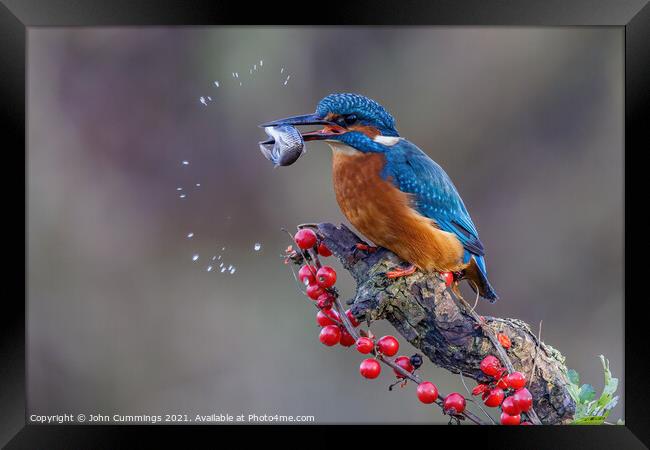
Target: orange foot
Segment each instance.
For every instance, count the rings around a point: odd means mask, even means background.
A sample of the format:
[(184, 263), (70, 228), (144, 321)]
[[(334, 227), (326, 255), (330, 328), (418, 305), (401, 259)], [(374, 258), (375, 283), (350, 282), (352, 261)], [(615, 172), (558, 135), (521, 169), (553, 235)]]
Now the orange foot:
[(412, 274), (417, 270), (416, 266), (412, 264), (405, 268), (398, 268), (392, 271), (390, 271), (386, 273), (386, 277), (391, 279), (396, 278), (407, 276)]
[(356, 245), (356, 249), (361, 251), (365, 251), (368, 253), (373, 253), (377, 251), (377, 247), (376, 246), (372, 246), (362, 243), (357, 243)]

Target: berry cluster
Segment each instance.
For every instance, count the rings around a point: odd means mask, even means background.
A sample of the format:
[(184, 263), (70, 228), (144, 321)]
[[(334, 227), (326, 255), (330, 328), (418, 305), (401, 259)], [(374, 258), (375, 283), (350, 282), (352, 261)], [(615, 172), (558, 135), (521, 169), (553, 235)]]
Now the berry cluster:
[(532, 396), (525, 386), (527, 381), (525, 376), (520, 372), (515, 372), (509, 373), (506, 369), (502, 367), (499, 359), (492, 355), (488, 355), (480, 362), (480, 368), (482, 372), (493, 379), (489, 384), (479, 384), (472, 390), (472, 395), (481, 395), (485, 405), (489, 407), (500, 407), (502, 412), (500, 417), (501, 425), (532, 425), (532, 423), (525, 421), (521, 422), (521, 414), (529, 412), (532, 406)]
[[(418, 354), (411, 356), (397, 356), (400, 347), (399, 342), (394, 336), (389, 335), (376, 339), (371, 332), (358, 328), (360, 324), (349, 309), (344, 312), (345, 318), (337, 311), (338, 292), (335, 287), (337, 279), (336, 271), (332, 267), (320, 265), (319, 256), (325, 257), (332, 256), (331, 252), (314, 231), (308, 228), (302, 228), (294, 235), (294, 240), (300, 252), (294, 252), (291, 247), (287, 248), (288, 258), (301, 264), (297, 277), (306, 288), (305, 293), (317, 306), (316, 322), (321, 328), (319, 339), (325, 346), (334, 346), (338, 344), (345, 347), (355, 345), (358, 352), (364, 355), (374, 355), (361, 361), (359, 368), (360, 375), (367, 379), (375, 379), (380, 375), (382, 362), (391, 367), (399, 383), (405, 384), (408, 379), (417, 383), (416, 397), (424, 404), (436, 403), (441, 406), (446, 414), (456, 418), (473, 417), (466, 409), (466, 399), (460, 393), (452, 393), (444, 397), (433, 382), (420, 380), (414, 372), (423, 364), (422, 356)], [(444, 273), (443, 279), (449, 286), (453, 281), (453, 273)]]

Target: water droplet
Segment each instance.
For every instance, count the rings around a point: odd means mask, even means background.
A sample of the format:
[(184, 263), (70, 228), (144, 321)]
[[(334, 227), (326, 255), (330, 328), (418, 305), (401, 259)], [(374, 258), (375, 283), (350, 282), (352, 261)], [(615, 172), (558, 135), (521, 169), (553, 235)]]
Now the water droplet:
[(231, 270), (230, 268), (230, 274), (234, 274), (236, 270), (236, 269), (234, 266)]
[(260, 60), (259, 64), (261, 68), (263, 65), (263, 60)]
[(214, 84), (217, 88), (219, 87), (219, 83), (216, 79), (214, 82)]
[(230, 265), (228, 266), (228, 270), (230, 270), (234, 267), (231, 265)]
[(259, 243), (255, 243), (254, 245), (254, 249), (255, 251), (259, 251), (261, 249), (262, 245)]
[(225, 267), (223, 268), (222, 268), (220, 272), (223, 273), (227, 270), (226, 269)]
[(200, 187), (201, 185), (201, 183), (196, 183), (195, 185), (196, 187)]
[(253, 70), (257, 71), (257, 66), (256, 63), (253, 67)]
[(226, 247), (225, 246), (220, 249), (223, 251), (225, 251)]
[(182, 199), (186, 198), (186, 194), (180, 194), (179, 197), (180, 198)]
[(176, 189), (177, 191), (181, 191), (184, 189), (181, 187), (177, 187)]
[(187, 234), (187, 238), (191, 238), (195, 235), (193, 234), (195, 233), (191, 232)]
[(284, 70), (284, 67), (282, 67), (280, 73), (281, 74), (283, 74)]
[(210, 101), (212, 101), (212, 98), (209, 96), (206, 98)]
[(185, 160), (183, 160), (182, 163), (182, 165), (189, 165), (189, 161)]
[(242, 82), (240, 80), (239, 85), (242, 86)]
[(216, 256), (212, 256), (212, 259), (213, 261), (217, 259), (217, 257)]
[(200, 100), (201, 103), (205, 106), (207, 106), (207, 104), (206, 100), (202, 95), (199, 100)]
[(194, 254), (192, 257), (192, 261), (196, 262), (199, 258), (199, 254)]
[(222, 268), (224, 267), (224, 264), (222, 263), (220, 263), (219, 267)]
[(207, 272), (211, 272), (213, 268), (213, 267), (214, 266), (211, 265), (207, 266), (206, 270)]

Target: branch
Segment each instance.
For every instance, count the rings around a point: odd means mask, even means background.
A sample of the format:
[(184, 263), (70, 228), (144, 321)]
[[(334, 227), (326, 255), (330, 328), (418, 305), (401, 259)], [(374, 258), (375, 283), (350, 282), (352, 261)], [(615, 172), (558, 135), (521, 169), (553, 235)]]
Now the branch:
[(528, 375), (529, 383), (528, 388), (533, 397), (533, 408), (542, 424), (561, 424), (570, 422), (575, 414), (575, 404), (567, 388), (569, 382), (563, 356), (557, 350), (539, 341), (527, 324), (517, 319), (484, 317), (484, 326), (478, 326), (472, 312), (452, 297), (443, 280), (436, 273), (426, 274), (419, 271), (408, 277), (387, 280), (384, 274), (401, 262), (399, 258), (388, 250), (381, 248), (371, 254), (356, 249), (356, 243), (364, 242), (344, 225), (338, 227), (328, 223), (318, 224), (318, 229), (328, 247), (350, 273), (358, 284), (355, 297), (347, 301), (354, 316), (360, 321), (388, 320), (404, 338), (421, 351), (435, 364), (454, 373), (461, 373), (481, 383), (486, 383), (490, 380), (479, 368), (481, 360), (487, 355), (501, 350), (494, 347), (489, 337), (504, 332), (513, 343), (506, 353), (508, 361), (517, 370)]

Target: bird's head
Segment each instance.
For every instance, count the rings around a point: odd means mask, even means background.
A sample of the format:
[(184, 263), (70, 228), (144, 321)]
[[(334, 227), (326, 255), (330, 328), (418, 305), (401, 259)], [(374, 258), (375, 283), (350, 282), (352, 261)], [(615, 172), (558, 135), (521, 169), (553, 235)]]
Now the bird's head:
[(315, 113), (290, 117), (269, 122), (259, 125), (263, 127), (286, 125), (298, 126), (307, 125), (324, 125), (321, 129), (301, 134), (305, 141), (318, 140), (337, 141), (362, 151), (376, 151), (376, 142), (382, 142), (382, 136), (389, 140), (398, 138), (399, 134), (395, 128), (395, 120), (379, 103), (362, 95), (349, 93), (334, 93), (325, 97), (318, 103)]

